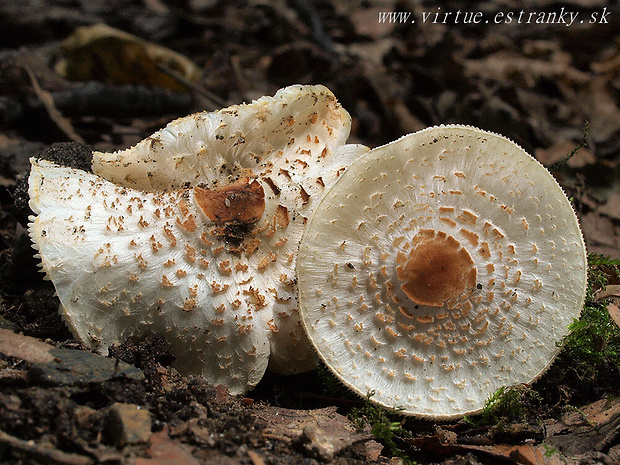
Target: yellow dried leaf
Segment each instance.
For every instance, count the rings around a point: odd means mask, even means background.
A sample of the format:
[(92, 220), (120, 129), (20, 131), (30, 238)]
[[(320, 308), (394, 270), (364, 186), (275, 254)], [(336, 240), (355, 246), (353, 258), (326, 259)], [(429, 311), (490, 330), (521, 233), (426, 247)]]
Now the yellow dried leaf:
[(81, 81), (96, 80), (111, 82), (118, 84), (131, 84), (165, 88), (177, 91), (186, 91), (186, 87), (170, 74), (175, 74), (188, 81), (193, 82), (199, 80), (200, 70), (193, 62), (184, 56), (165, 47), (145, 41), (135, 36), (103, 24), (97, 24), (92, 26), (79, 28), (64, 41), (63, 48), (65, 56), (56, 66), (56, 72), (68, 79)]

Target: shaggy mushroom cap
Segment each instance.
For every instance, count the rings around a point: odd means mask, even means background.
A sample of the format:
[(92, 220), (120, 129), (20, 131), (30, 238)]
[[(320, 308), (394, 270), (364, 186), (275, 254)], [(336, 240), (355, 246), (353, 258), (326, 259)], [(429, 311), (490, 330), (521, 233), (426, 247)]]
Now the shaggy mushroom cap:
[(560, 186), (543, 166), (507, 138), (473, 128), (453, 125), (426, 129), (374, 150), (354, 162), (318, 206), (301, 242), (297, 270), (302, 320), (311, 341), (324, 361), (340, 380), (362, 396), (374, 391), (371, 400), (387, 407), (402, 408), (405, 414), (440, 419), (454, 418), (480, 411), (489, 395), (502, 386), (533, 382), (549, 367), (559, 350), (558, 345), (572, 320), (580, 315), (586, 288), (586, 252), (576, 215)]
[(316, 358), (299, 321), (295, 272), (296, 254), (306, 223), (324, 190), (332, 185), (352, 160), (369, 149), (356, 145), (344, 145), (350, 131), (350, 118), (329, 90), (321, 86), (294, 86), (246, 105), (235, 106), (213, 113), (202, 113), (179, 119), (129, 150), (111, 154), (97, 153), (93, 163), (97, 175), (33, 159), (29, 183), (30, 205), (37, 217), (31, 217), (30, 235), (40, 256), (43, 270), (53, 282), (61, 302), (61, 312), (73, 333), (85, 345), (106, 355), (110, 346), (128, 339), (158, 334), (168, 341), (180, 372), (204, 376), (210, 383), (226, 385), (232, 393), (242, 393), (259, 382), (267, 366), (285, 375), (313, 369)]

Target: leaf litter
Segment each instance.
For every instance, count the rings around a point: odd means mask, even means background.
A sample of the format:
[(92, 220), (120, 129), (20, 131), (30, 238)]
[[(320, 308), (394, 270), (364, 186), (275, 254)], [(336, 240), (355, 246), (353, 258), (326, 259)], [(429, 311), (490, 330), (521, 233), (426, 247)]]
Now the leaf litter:
[[(378, 26), (373, 19), (386, 2), (353, 2), (346, 6), (323, 0), (302, 8), (299, 2), (182, 2), (173, 7), (161, 2), (130, 3), (116, 11), (105, 2), (94, 2), (89, 9), (66, 9), (63, 3), (49, 0), (35, 8), (0, 1), (5, 33), (0, 65), (2, 136), (8, 143), (0, 145), (2, 186), (0, 193), (0, 324), (25, 336), (6, 336), (0, 358), (0, 457), (6, 463), (119, 463), (132, 456), (147, 464), (174, 458), (179, 463), (218, 461), (222, 463), (310, 463), (328, 460), (349, 463), (387, 463), (394, 457), (436, 463), (576, 463), (580, 460), (618, 462), (618, 338), (613, 294), (598, 301), (592, 294), (555, 367), (533, 387), (539, 398), (521, 398), (524, 414), (511, 417), (511, 410), (491, 414), (492, 424), (478, 425), (461, 421), (437, 425), (400, 417), (397, 413), (364, 413), (345, 419), (353, 404), (362, 409), (365, 402), (339, 389), (336, 413), (330, 375), (303, 375), (291, 378), (269, 377), (245, 397), (229, 397), (225, 390), (182, 377), (170, 369), (170, 353), (157, 341), (133, 341), (115, 352), (109, 378), (105, 382), (48, 384), (31, 375), (33, 366), (47, 357), (48, 347), (78, 350), (56, 312), (58, 303), (48, 285), (38, 276), (24, 232), (28, 213), (20, 202), (19, 186), (26, 160), (54, 142), (80, 138), (106, 152), (131, 146), (173, 119), (203, 108), (215, 108), (270, 94), (283, 84), (325, 83), (353, 115), (352, 139), (374, 147), (425, 126), (456, 121), (503, 133), (552, 166), (580, 144), (588, 120), (587, 147), (553, 172), (573, 200), (591, 253), (590, 266), (591, 292), (619, 285), (620, 231), (616, 209), (620, 159), (617, 67), (620, 45), (614, 39), (618, 18), (596, 28), (576, 25), (560, 30), (548, 25), (472, 28), (454, 25)], [(62, 55), (60, 44), (80, 25), (105, 22), (154, 44), (172, 49), (193, 61), (203, 73), (197, 82), (183, 82), (181, 74), (172, 75), (186, 91), (174, 93), (135, 83), (129, 87), (97, 75), (93, 81), (70, 81), (53, 72)], [(117, 448), (103, 432), (109, 409), (116, 401), (146, 407), (152, 415), (152, 434), (148, 443)], [(343, 443), (325, 433), (321, 412), (343, 431), (361, 423), (362, 432), (352, 432)], [(136, 366), (145, 377), (130, 378), (118, 370), (122, 358)], [(320, 429), (294, 427), (288, 436), (281, 431), (290, 424), (313, 424)], [(67, 160), (75, 159), (80, 149), (59, 148)], [(596, 2), (579, 2), (590, 12), (601, 6)], [(368, 446), (372, 429), (381, 445)], [(110, 114), (106, 102), (115, 102), (118, 112)], [(426, 5), (408, 5), (418, 14)], [(14, 66), (28, 54), (27, 66)], [(491, 8), (502, 9), (505, 3), (491, 2)]]

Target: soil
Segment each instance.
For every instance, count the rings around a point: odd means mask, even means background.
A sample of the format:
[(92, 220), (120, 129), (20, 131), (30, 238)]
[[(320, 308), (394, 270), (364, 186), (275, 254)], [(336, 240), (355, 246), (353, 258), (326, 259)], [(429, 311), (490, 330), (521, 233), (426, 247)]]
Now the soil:
[[(156, 338), (119, 347), (103, 362), (79, 347), (60, 318), (52, 283), (41, 278), (27, 232), (29, 210), (26, 183), (30, 157), (40, 156), (88, 171), (93, 148), (107, 151), (130, 147), (175, 118), (201, 110), (212, 110), (267, 95), (288, 84), (325, 84), (353, 116), (352, 141), (375, 147), (427, 126), (448, 123), (468, 124), (503, 134), (521, 145), (552, 171), (575, 204), (589, 252), (620, 258), (620, 3), (595, 0), (541, 1), (526, 8), (515, 0), (454, 1), (440, 9), (430, 1), (352, 0), (346, 2), (286, 0), (146, 0), (142, 1), (0, 0), (0, 227), (0, 327), (19, 334), (26, 353), (0, 349), (0, 463), (86, 464), (91, 463), (223, 463), (228, 464), (401, 463), (400, 454), (424, 463), (460, 464), (497, 463), (620, 463), (620, 405), (614, 397), (620, 384), (618, 367), (610, 367), (584, 392), (577, 381), (553, 370), (536, 385), (542, 396), (521, 419), (484, 427), (463, 421), (438, 424), (394, 417), (410, 435), (391, 437), (367, 426), (356, 430), (346, 415), (365, 405), (322, 370), (286, 379), (270, 374), (246, 397), (235, 397), (198, 379), (185, 379), (169, 367), (172, 359), (164, 342)], [(165, 46), (182, 56), (168, 56), (173, 68), (154, 64), (140, 45), (117, 38), (72, 49), (65, 41), (78, 27), (103, 23), (140, 37), (147, 46)], [(380, 22), (383, 11), (412, 12), (407, 23)], [(571, 17), (563, 11), (579, 14), (571, 25), (556, 23)], [(115, 404), (139, 406), (127, 414)], [(55, 369), (40, 359), (52, 353)], [(454, 12), (445, 23), (440, 13)]]

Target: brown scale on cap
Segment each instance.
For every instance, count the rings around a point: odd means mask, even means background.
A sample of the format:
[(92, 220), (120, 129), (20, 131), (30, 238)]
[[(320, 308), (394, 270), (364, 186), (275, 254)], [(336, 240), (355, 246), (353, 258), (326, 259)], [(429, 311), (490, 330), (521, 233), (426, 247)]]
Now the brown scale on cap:
[(439, 307), (443, 306), (446, 301), (457, 298), (461, 294), (468, 290), (472, 290), (476, 285), (476, 269), (473, 261), (467, 250), (463, 248), (457, 240), (443, 232), (423, 229), (411, 241), (412, 248), (408, 257), (400, 251), (397, 256), (397, 274), (402, 283), (401, 287), (409, 299), (418, 304)]

